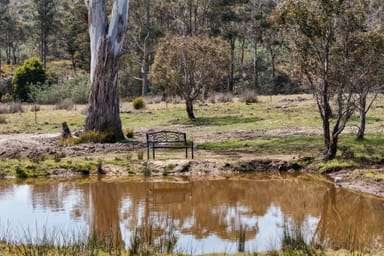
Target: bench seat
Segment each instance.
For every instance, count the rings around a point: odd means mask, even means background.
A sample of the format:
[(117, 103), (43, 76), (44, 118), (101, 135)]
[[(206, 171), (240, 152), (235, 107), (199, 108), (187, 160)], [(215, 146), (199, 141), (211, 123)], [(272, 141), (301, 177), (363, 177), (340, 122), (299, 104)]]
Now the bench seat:
[(152, 149), (152, 156), (155, 160), (155, 149), (160, 148), (165, 149), (163, 148), (176, 149), (185, 149), (185, 155), (188, 159), (188, 148), (191, 148), (191, 155), (192, 159), (194, 158), (193, 145), (193, 141), (187, 141), (186, 137), (186, 133), (174, 131), (170, 131), (162, 130), (163, 131), (151, 132), (146, 133), (147, 158), (150, 159), (150, 149)]

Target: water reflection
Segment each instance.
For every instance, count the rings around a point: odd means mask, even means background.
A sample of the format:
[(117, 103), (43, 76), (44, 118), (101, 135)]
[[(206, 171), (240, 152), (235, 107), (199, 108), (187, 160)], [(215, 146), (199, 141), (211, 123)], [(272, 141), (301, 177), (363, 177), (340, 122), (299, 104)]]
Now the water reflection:
[(182, 250), (191, 250), (195, 253), (226, 252), (236, 252), (240, 226), (245, 227), (245, 251), (263, 251), (279, 248), (284, 224), (300, 225), (305, 233), (307, 241), (323, 244), (336, 249), (342, 248), (353, 249), (376, 248), (384, 245), (384, 201), (337, 189), (333, 185), (313, 180), (307, 176), (271, 177), (256, 176), (221, 180), (182, 180), (172, 181), (149, 179), (151, 180), (95, 181), (70, 181), (58, 183), (53, 182), (30, 184), (14, 184), (0, 183), (0, 224), (10, 223), (14, 226), (24, 228), (44, 225), (48, 227), (58, 227), (68, 230), (75, 228), (86, 229), (88, 233), (95, 232), (100, 235), (113, 235), (112, 239), (128, 247), (132, 231), (139, 226), (152, 225), (159, 236), (171, 219), (179, 237), (177, 247)]

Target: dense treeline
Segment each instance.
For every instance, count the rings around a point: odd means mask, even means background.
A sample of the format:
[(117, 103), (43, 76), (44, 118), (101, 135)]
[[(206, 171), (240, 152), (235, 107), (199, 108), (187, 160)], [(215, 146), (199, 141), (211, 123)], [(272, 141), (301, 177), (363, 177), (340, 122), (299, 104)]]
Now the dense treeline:
[[(383, 26), (384, 12), (379, 0), (208, 0), (131, 0), (129, 4), (128, 29), (126, 33), (119, 67), (119, 90), (122, 97), (157, 95), (167, 96), (174, 95), (181, 96), (186, 101), (188, 115), (191, 120), (195, 119), (192, 102), (196, 99), (207, 97), (211, 91), (239, 94), (245, 91), (261, 94), (281, 94), (307, 91), (313, 93), (322, 121), (326, 159), (335, 158), (339, 136), (354, 112), (359, 112), (360, 119), (358, 138), (364, 138), (366, 115), (374, 101), (383, 88), (384, 45)], [(0, 71), (1, 75), (0, 94), (1, 100), (40, 101), (42, 93), (50, 95), (66, 86), (71, 88), (71, 95), (77, 95), (77, 102), (85, 102), (87, 97), (84, 88), (73, 88), (72, 77), (80, 77), (79, 86), (84, 87), (87, 74), (90, 70), (90, 38), (88, 32), (88, 21), (89, 11), (82, 0), (63, 1), (51, 0), (32, 0), (21, 3), (17, 1), (0, 0)], [(70, 73), (55, 71), (53, 62), (70, 62)], [(100, 73), (114, 75), (116, 67), (112, 64), (111, 68)], [(112, 6), (109, 0), (106, 7), (109, 14)], [(33, 74), (45, 74), (36, 80)], [(40, 60), (31, 58), (38, 55)]]
[[(282, 27), (279, 18), (286, 5), (296, 1), (284, 0), (181, 0), (177, 1), (149, 0), (131, 0), (130, 4), (129, 29), (125, 43), (120, 75), (121, 96), (133, 96), (159, 93), (163, 87), (153, 86), (148, 78), (151, 64), (153, 63), (159, 40), (167, 35), (180, 36), (195, 36), (203, 34), (222, 38), (228, 42), (229, 64), (226, 77), (217, 83), (215, 90), (239, 93), (245, 89), (252, 89), (261, 94), (294, 93), (308, 89), (300, 78), (292, 54), (295, 31)], [(48, 60), (70, 59), (74, 73), (80, 70), (88, 71), (90, 58), (86, 8), (82, 0), (65, 1), (49, 0), (33, 0), (20, 3), (16, 1), (2, 0), (0, 11), (1, 20), (0, 37), (0, 64), (20, 64), (28, 57), (39, 56), (45, 68)], [(383, 19), (383, 8), (378, 1), (371, 0), (366, 8), (367, 12), (363, 23), (367, 30), (379, 29)], [(306, 6), (308, 12), (317, 6)], [(314, 34), (317, 28), (310, 28)]]

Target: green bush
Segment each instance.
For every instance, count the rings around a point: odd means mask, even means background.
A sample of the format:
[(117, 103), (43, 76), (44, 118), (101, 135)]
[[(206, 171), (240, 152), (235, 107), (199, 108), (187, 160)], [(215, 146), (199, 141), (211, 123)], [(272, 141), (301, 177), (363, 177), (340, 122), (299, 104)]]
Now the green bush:
[(0, 101), (5, 103), (8, 102), (12, 102), (13, 100), (13, 99), (12, 95), (7, 92), (8, 93), (3, 94), (1, 97)]
[(13, 86), (13, 95), (15, 99), (23, 101), (31, 101), (30, 93), (30, 89), (31, 85), (39, 85), (43, 84), (47, 81), (48, 77), (47, 73), (43, 66), (41, 62), (38, 58), (34, 57), (26, 60), (22, 66), (17, 69), (12, 82)]
[(124, 135), (128, 138), (133, 138), (134, 136), (134, 129), (132, 128), (124, 128)]
[(22, 167), (18, 166), (16, 166), (16, 177), (22, 179), (28, 178), (28, 174), (26, 172)]
[(114, 132), (115, 131), (111, 128), (102, 132), (92, 131), (87, 131), (83, 133), (77, 137), (71, 137), (60, 141), (60, 144), (71, 144), (92, 143), (111, 143), (116, 142), (116, 138)]
[(145, 103), (143, 97), (136, 97), (132, 102), (134, 109), (143, 109), (145, 107)]

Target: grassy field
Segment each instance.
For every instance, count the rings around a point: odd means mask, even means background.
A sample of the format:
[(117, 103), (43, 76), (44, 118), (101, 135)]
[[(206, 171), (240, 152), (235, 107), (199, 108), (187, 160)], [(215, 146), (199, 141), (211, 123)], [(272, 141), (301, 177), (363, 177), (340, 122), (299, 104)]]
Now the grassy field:
[[(121, 102), (121, 119), (124, 127), (131, 127), (135, 129), (147, 129), (173, 125), (193, 127), (198, 127), (197, 131), (190, 131), (194, 135), (204, 134), (208, 132), (218, 132), (244, 130), (264, 129), (268, 130), (294, 128), (321, 129), (321, 121), (314, 101), (311, 95), (292, 95), (288, 96), (259, 96), (259, 103), (247, 105), (234, 99), (232, 103), (196, 103), (194, 107), (197, 118), (195, 122), (188, 120), (184, 104), (180, 103), (163, 103), (151, 104), (147, 103), (144, 110), (134, 110), (130, 102)], [(3, 120), (0, 125), (0, 133), (19, 132), (34, 133), (59, 132), (61, 128), (60, 123), (66, 120), (72, 129), (81, 128), (84, 122), (86, 110), (86, 105), (75, 105), (72, 110), (57, 109), (55, 105), (42, 105), (34, 117), (33, 105), (22, 105), (23, 112), (15, 113), (7, 113), (1, 110), (0, 117)], [(375, 108), (368, 114), (368, 137), (384, 135), (384, 120), (382, 116), (382, 109), (384, 105), (384, 101), (378, 101)], [(355, 115), (347, 128), (347, 133), (353, 134), (359, 117)], [(0, 104), (1, 109), (6, 108), (7, 104)]]
[[(235, 99), (229, 103), (220, 103), (198, 102), (195, 105), (196, 122), (192, 122), (187, 117), (184, 104), (180, 103), (167, 103), (163, 102), (153, 104), (147, 103), (145, 108), (141, 110), (134, 110), (131, 102), (122, 102), (121, 107), (121, 118), (123, 127), (133, 129), (135, 133), (135, 140), (145, 141), (144, 133), (150, 129), (163, 129), (185, 131), (194, 141), (197, 149), (206, 150), (221, 155), (233, 151), (260, 157), (270, 155), (283, 154), (320, 159), (324, 148), (322, 136), (321, 121), (312, 95), (291, 95), (289, 96), (260, 96), (258, 103), (248, 105)], [(357, 130), (358, 116), (354, 116), (342, 135), (339, 143), (340, 147), (336, 160), (327, 163), (313, 164), (312, 168), (326, 170), (334, 165), (344, 167), (357, 167), (367, 163), (372, 164), (379, 162), (384, 158), (384, 120), (382, 114), (384, 102), (381, 98), (368, 115), (366, 140), (356, 141), (353, 137)], [(1, 104), (0, 109), (0, 133), (61, 133), (61, 123), (66, 121), (72, 131), (83, 127), (86, 110), (86, 105), (76, 105), (70, 110), (57, 109), (55, 105), (47, 105), (39, 106), (39, 111), (33, 112), (33, 105), (22, 105), (22, 112), (12, 113), (7, 113), (8, 104)]]

